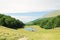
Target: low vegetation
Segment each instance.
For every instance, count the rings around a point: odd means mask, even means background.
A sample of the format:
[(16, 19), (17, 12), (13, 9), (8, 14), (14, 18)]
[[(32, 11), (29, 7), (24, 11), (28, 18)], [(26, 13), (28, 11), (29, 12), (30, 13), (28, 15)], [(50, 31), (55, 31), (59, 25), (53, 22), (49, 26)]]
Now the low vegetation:
[(20, 38), (21, 34), (16, 31), (17, 30), (12, 29), (2, 26), (0, 26), (0, 40), (18, 40), (16, 39)]
[(37, 30), (33, 32), (33, 31), (24, 30), (23, 28), (16, 30), (8, 28), (6, 28), (2, 26), (0, 26), (0, 40), (18, 40), (22, 38), (23, 37), (27, 38), (29, 40), (60, 40), (60, 28), (50, 29), (49, 30), (38, 27), (40, 26), (34, 25), (32, 26), (25, 26), (25, 28), (27, 28), (32, 27), (36, 29)]

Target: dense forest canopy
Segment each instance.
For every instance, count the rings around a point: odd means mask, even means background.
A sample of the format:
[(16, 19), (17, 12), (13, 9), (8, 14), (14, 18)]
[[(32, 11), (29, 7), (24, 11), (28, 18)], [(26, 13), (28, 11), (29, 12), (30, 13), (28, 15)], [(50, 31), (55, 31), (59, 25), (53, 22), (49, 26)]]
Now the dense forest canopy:
[(24, 23), (17, 19), (10, 17), (12, 16), (3, 15), (5, 14), (0, 14), (0, 26), (5, 26), (6, 27), (15, 29), (22, 28), (24, 27)]

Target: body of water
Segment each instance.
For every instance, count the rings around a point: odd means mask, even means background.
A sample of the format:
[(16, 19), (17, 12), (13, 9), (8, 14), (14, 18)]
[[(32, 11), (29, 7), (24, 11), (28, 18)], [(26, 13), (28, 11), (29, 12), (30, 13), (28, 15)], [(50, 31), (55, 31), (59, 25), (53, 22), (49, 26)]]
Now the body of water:
[(24, 30), (32, 31), (36, 30), (33, 28), (24, 28)]

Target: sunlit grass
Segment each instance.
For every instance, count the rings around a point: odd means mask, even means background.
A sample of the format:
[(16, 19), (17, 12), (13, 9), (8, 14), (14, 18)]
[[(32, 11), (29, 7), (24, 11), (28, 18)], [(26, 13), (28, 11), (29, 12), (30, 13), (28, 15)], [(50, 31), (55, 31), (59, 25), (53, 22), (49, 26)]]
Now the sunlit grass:
[[(26, 36), (29, 38), (29, 40), (60, 40), (60, 29), (49, 29), (47, 30), (47, 29), (42, 29), (42, 28), (40, 28), (39, 26), (32, 26), (33, 28), (36, 28), (36, 31), (35, 32), (32, 32), (32, 31), (26, 31), (26, 30), (24, 30), (23, 29), (20, 31), (20, 29), (17, 30), (22, 34)], [(28, 28), (29, 26), (26, 26)], [(31, 27), (31, 26), (30, 26)]]
[(0, 27), (0, 40), (17, 40), (21, 38), (23, 36), (24, 36), (30, 40), (60, 40), (60, 29), (56, 28), (57, 29), (45, 29), (38, 27), (40, 26), (33, 25), (35, 26), (25, 26), (25, 28), (27, 28), (31, 27), (36, 29), (36, 31), (32, 31), (24, 30), (23, 28), (16, 30), (11, 29), (3, 27)]
[(20, 37), (20, 33), (19, 33), (15, 30), (3, 27), (4, 26), (0, 26), (0, 40), (16, 40)]

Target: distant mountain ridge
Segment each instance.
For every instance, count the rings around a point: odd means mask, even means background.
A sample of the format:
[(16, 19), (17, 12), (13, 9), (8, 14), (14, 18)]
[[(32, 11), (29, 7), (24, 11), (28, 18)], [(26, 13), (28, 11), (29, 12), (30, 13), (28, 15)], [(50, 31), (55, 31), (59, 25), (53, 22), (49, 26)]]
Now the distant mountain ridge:
[(57, 10), (50, 12), (47, 14), (43, 16), (43, 18), (54, 17), (60, 15), (60, 10)]

